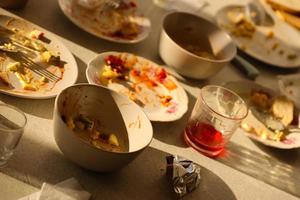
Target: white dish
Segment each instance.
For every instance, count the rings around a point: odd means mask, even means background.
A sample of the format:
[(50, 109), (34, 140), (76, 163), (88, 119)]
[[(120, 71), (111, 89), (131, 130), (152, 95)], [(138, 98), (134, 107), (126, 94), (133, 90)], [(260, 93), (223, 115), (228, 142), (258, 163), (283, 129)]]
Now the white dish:
[(56, 39), (56, 37), (50, 33), (25, 21), (19, 19), (4, 15), (0, 15), (0, 25), (9, 28), (17, 28), (25, 33), (29, 33), (33, 30), (39, 30), (43, 32), (46, 39), (50, 41), (49, 44), (40, 41), (45, 47), (51, 51), (60, 53), (60, 58), (64, 63), (64, 71), (62, 74), (62, 79), (55, 83), (53, 88), (51, 89), (47, 88), (42, 90), (32, 91), (28, 90), (24, 90), (20, 85), (19, 81), (13, 75), (9, 75), (9, 78), (11, 86), (7, 86), (1, 85), (0, 88), (0, 92), (10, 95), (23, 98), (36, 99), (45, 99), (54, 97), (62, 90), (67, 87), (72, 85), (76, 82), (78, 75), (78, 69), (77, 64), (73, 56), (63, 43)]
[[(97, 19), (100, 12), (96, 9), (87, 9), (82, 6), (78, 5), (76, 0), (58, 0), (59, 5), (62, 11), (73, 23), (87, 32), (103, 39), (115, 42), (124, 43), (136, 43), (141, 41), (145, 39), (149, 34), (151, 28), (151, 24), (150, 20), (137, 13), (135, 17), (134, 16), (134, 21), (137, 25), (140, 31), (134, 38), (125, 38), (107, 35), (107, 28), (101, 28), (99, 21)], [(109, 28), (113, 27), (112, 23), (107, 23), (110, 24)]]
[[(67, 158), (79, 165), (85, 168), (96, 171), (112, 171), (121, 168), (130, 162), (144, 150), (151, 142), (153, 135), (152, 125), (147, 117), (141, 108), (127, 98), (115, 92), (100, 86), (85, 84), (78, 84), (67, 88), (58, 95), (55, 102), (54, 115), (54, 137), (58, 146)], [(118, 139), (122, 151), (118, 152), (110, 151), (104, 148), (95, 147), (92, 142), (79, 136), (67, 126), (63, 119), (67, 117), (74, 117), (79, 114), (83, 114), (97, 120), (101, 125), (101, 134), (114, 133)]]
[[(141, 88), (140, 92), (136, 92), (135, 94), (140, 101), (143, 102), (143, 109), (146, 114), (151, 121), (172, 121), (180, 119), (184, 114), (187, 110), (188, 106), (188, 99), (185, 91), (179, 84), (173, 76), (167, 75), (168, 79), (172, 81), (176, 86), (176, 88), (170, 91), (163, 84), (157, 83), (157, 87), (151, 88), (148, 87), (142, 82), (135, 85)], [(107, 56), (112, 55), (117, 56), (121, 54), (125, 54), (131, 56), (135, 56), (133, 54), (116, 52), (106, 52), (98, 55), (93, 59), (89, 63), (86, 71), (86, 75), (89, 83), (101, 85), (105, 86), (111, 89), (129, 96), (131, 89), (132, 81), (125, 81), (117, 83), (116, 82), (105, 84), (101, 83), (99, 77), (101, 71), (105, 65), (105, 61), (104, 60)], [(140, 70), (143, 65), (151, 66), (151, 69), (158, 69), (158, 65), (144, 58), (137, 56), (136, 55), (137, 61), (133, 68), (134, 69)], [(163, 96), (169, 96), (173, 97), (168, 106), (163, 106), (159, 99)]]
[[(192, 14), (181, 12), (173, 12), (164, 17), (159, 46), (159, 54), (163, 61), (169, 66), (174, 68), (179, 73), (185, 76), (196, 79), (205, 79), (214, 75), (226, 66), (228, 62), (233, 59), (236, 54), (236, 46), (230, 36), (224, 31), (208, 20)], [(183, 24), (179, 26), (178, 24)]]
[[(283, 68), (296, 68), (300, 67), (300, 52), (296, 50), (300, 48), (298, 40), (300, 39), (300, 35), (292, 28), (282, 22), (279, 22), (276, 18), (274, 19), (275, 23), (274, 26), (266, 27), (268, 26), (255, 26), (255, 31), (253, 32), (251, 37), (238, 36), (232, 32), (235, 28), (228, 16), (228, 12), (239, 14), (239, 13), (243, 14), (245, 9), (243, 6), (227, 6), (219, 11), (216, 16), (216, 20), (218, 25), (223, 28), (230, 33), (233, 39), (236, 43), (239, 49), (252, 57), (270, 65)], [(287, 42), (288, 39), (291, 42)]]
[(294, 74), (290, 75), (284, 75), (276, 77), (278, 78), (278, 80), (279, 88), (281, 92), (282, 93), (294, 102), (296, 106), (300, 109), (300, 74)]
[[(253, 82), (249, 81), (236, 81), (232, 82), (229, 82), (223, 85), (225, 87), (232, 90), (241, 96), (247, 102), (249, 102), (249, 97), (252, 90), (260, 91), (264, 91), (268, 93), (273, 96), (273, 95), (276, 96), (276, 93), (271, 89), (262, 86)], [(281, 149), (288, 149), (299, 148), (300, 146), (300, 132), (298, 133), (291, 133), (287, 135), (285, 140), (281, 141), (274, 141), (267, 139), (262, 138), (252, 133), (248, 133), (247, 131), (244, 131), (247, 136), (254, 140), (264, 144), (265, 145)], [(260, 128), (266, 129), (265, 125), (256, 119), (250, 110), (246, 119), (247, 123), (251, 123), (257, 127)]]

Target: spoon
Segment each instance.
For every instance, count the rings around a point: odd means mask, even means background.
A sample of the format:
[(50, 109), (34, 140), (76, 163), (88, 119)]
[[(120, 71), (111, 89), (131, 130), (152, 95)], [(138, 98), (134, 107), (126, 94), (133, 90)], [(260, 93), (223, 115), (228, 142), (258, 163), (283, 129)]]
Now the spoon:
[(262, 6), (257, 0), (254, 0), (250, 2), (245, 6), (245, 13), (249, 20), (250, 19), (255, 25), (264, 26), (274, 26), (275, 24), (274, 20), (265, 10)]

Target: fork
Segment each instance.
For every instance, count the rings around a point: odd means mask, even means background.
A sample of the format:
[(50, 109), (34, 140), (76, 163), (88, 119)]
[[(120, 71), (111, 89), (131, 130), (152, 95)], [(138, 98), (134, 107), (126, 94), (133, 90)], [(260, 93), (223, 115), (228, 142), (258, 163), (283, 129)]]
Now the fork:
[[(36, 52), (35, 51), (20, 44), (16, 42), (15, 42), (9, 38), (7, 37), (0, 36), (0, 45), (8, 44), (12, 44), (14, 48), (15, 49), (23, 53), (32, 58), (36, 58), (37, 56)], [(4, 51), (6, 50), (4, 49), (3, 49)], [(0, 48), (2, 48), (1, 46)]]
[(37, 74), (48, 79), (49, 81), (56, 82), (60, 80), (62, 78), (57, 76), (40, 65), (36, 63), (25, 55), (25, 54), (17, 50), (12, 50), (4, 47), (0, 47), (0, 50), (6, 52), (8, 56), (14, 60), (19, 62), (23, 64), (27, 67), (32, 71)]

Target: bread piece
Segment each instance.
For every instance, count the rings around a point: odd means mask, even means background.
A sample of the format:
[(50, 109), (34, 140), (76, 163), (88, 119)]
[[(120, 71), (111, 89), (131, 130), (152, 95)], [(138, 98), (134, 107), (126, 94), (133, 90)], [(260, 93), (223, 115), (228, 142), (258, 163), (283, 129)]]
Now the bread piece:
[(300, 13), (300, 0), (267, 0), (267, 4), (268, 2), (272, 7), (272, 8), (276, 10), (280, 10), (291, 13)]
[(284, 97), (280, 96), (282, 97), (277, 97), (274, 101), (272, 105), (271, 110), (274, 116), (280, 119), (280, 121), (284, 124), (282, 125), (288, 126), (293, 120), (294, 105), (293, 102)]
[(289, 24), (296, 28), (300, 30), (300, 17), (299, 17), (295, 15), (290, 14), (286, 12), (277, 10), (276, 13), (277, 16), (282, 19)]

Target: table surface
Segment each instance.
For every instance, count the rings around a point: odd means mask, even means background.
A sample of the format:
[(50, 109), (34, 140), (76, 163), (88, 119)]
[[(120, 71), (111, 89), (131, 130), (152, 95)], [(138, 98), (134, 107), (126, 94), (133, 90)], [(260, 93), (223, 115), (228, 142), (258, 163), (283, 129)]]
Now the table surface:
[[(61, 153), (56, 145), (53, 137), (52, 118), (54, 99), (42, 100), (31, 100), (21, 99), (0, 94), (0, 100), (18, 107), (23, 110), (28, 118), (28, 125), (20, 143), (6, 168), (2, 169), (0, 173), (0, 199), (16, 199), (39, 190), (43, 182), (54, 184), (74, 176), (92, 195), (92, 199), (173, 199), (172, 192), (166, 181), (164, 173), (165, 155), (170, 154), (178, 154), (194, 161), (202, 166), (202, 177), (201, 188), (186, 198), (189, 199), (298, 199), (299, 195), (292, 195), (292, 191), (299, 190), (300, 186), (295, 183), (287, 190), (272, 185), (269, 177), (262, 177), (256, 176), (232, 164), (232, 162), (239, 162), (239, 156), (232, 160), (212, 159), (202, 155), (184, 144), (182, 137), (183, 128), (194, 104), (200, 87), (207, 84), (221, 84), (227, 81), (246, 79), (244, 75), (230, 64), (209, 80), (197, 81), (179, 79), (188, 94), (189, 100), (189, 110), (183, 118), (175, 122), (163, 123), (153, 123), (154, 133), (154, 138), (150, 146), (134, 161), (120, 171), (109, 174), (94, 173), (83, 169), (68, 161)], [(85, 71), (87, 63), (98, 53), (106, 51), (124, 51), (138, 54), (156, 62), (162, 64), (157, 51), (162, 18), (167, 12), (157, 7), (149, 0), (140, 1), (144, 12), (152, 21), (152, 31), (147, 39), (137, 44), (119, 44), (106, 41), (93, 36), (85, 32), (73, 24), (64, 16), (55, 0), (44, 1), (36, 0), (30, 0), (24, 9), (13, 11), (0, 10), (2, 14), (16, 15), (31, 22), (56, 35), (72, 52), (77, 62), (79, 69), (79, 75), (78, 82), (86, 82)], [(280, 159), (288, 160), (291, 167), (300, 167), (299, 161), (300, 151), (296, 150), (282, 152), (258, 144), (247, 138), (241, 130), (237, 130), (232, 139), (228, 151), (241, 149), (271, 159), (275, 162)], [(259, 65), (261, 74), (255, 81), (267, 87), (277, 88), (275, 76), (282, 73), (292, 73), (282, 70)], [(211, 0), (208, 6), (201, 11), (204, 16), (213, 16), (215, 12), (226, 4), (241, 2), (237, 0), (226, 1), (222, 0)]]

